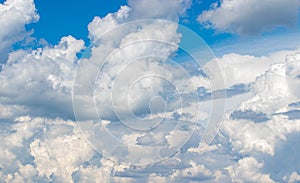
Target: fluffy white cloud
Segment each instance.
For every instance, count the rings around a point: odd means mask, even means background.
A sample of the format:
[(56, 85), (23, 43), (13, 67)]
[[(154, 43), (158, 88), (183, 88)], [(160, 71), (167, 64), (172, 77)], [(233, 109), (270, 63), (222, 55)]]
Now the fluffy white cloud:
[[(189, 5), (190, 1), (163, 1), (170, 4), (171, 14), (156, 1), (130, 1), (131, 8), (124, 6), (117, 12), (102, 18), (96, 18), (89, 24), (90, 38), (96, 43), (90, 48), (91, 57), (82, 59), (79, 65), (84, 67), (76, 73), (82, 74), (79, 81), (94, 81), (96, 75), (96, 82), (85, 82), (78, 94), (92, 94), (98, 103), (97, 107), (107, 118), (112, 117), (114, 112), (109, 103), (110, 95), (114, 90), (114, 101), (120, 113), (128, 115), (132, 111), (138, 114), (152, 114), (142, 118), (150, 120), (143, 124), (137, 117), (135, 121), (124, 121), (135, 127), (147, 127), (157, 121), (164, 123), (146, 134), (141, 130), (137, 132), (113, 121), (90, 122), (82, 123), (85, 128), (79, 129), (75, 122), (56, 118), (63, 117), (70, 119), (72, 115), (71, 100), (71, 91), (78, 61), (76, 54), (85, 47), (83, 42), (70, 36), (62, 38), (59, 44), (30, 51), (21, 50), (10, 53), (9, 58), (0, 73), (0, 113), (1, 117), (0, 140), (0, 174), (0, 182), (158, 182), (250, 182), (299, 181), (298, 165), (289, 166), (286, 170), (274, 165), (281, 164), (287, 153), (280, 154), (284, 144), (297, 145), (290, 136), (294, 134), (300, 135), (300, 119), (289, 119), (286, 115), (277, 113), (298, 109), (299, 97), (299, 55), (293, 55), (286, 59), (286, 55), (297, 51), (285, 51), (262, 57), (232, 54), (226, 55), (217, 60), (213, 60), (204, 66), (210, 79), (215, 80), (215, 67), (218, 63), (222, 69), (227, 88), (239, 84), (249, 85), (250, 91), (237, 91), (233, 88), (233, 96), (228, 99), (226, 113), (219, 133), (211, 145), (204, 149), (199, 145), (203, 132), (202, 123), (195, 131), (190, 127), (199, 120), (193, 114), (201, 113), (201, 120), (205, 120), (212, 106), (208, 100), (210, 93), (205, 93), (199, 105), (194, 104), (193, 87), (190, 81), (196, 82), (196, 87), (203, 87), (210, 92), (209, 83), (206, 76), (195, 74), (190, 78), (185, 75), (184, 68), (188, 72), (190, 67), (183, 68), (173, 63), (168, 63), (166, 59), (177, 51), (180, 40), (176, 24), (154, 21), (128, 27), (102, 36), (106, 31), (135, 18), (144, 11), (146, 18), (162, 17), (172, 19), (183, 12)], [(249, 119), (230, 119), (231, 111), (249, 109), (268, 114), (268, 120), (257, 124)], [(128, 160), (139, 163), (158, 161), (171, 155), (167, 160), (143, 166), (122, 164), (107, 159), (92, 149), (103, 146), (113, 160)], [(172, 103), (170, 110), (165, 111), (163, 100), (171, 97), (175, 87), (180, 88), (185, 97), (182, 105), (182, 109), (178, 109), (179, 103)], [(93, 118), (90, 113), (94, 103), (85, 103), (85, 95), (77, 103), (87, 118)], [(110, 130), (111, 134), (129, 146), (124, 147), (114, 141), (105, 142), (108, 136), (102, 135), (103, 130)], [(159, 79), (144, 74), (156, 74), (170, 81), (166, 82)], [(148, 42), (151, 38), (172, 44), (167, 44)], [(154, 59), (144, 59), (144, 55), (161, 58), (159, 62)], [(98, 76), (98, 66), (104, 63), (108, 59)], [(131, 108), (123, 108), (128, 99)], [(154, 11), (146, 9), (155, 6)], [(190, 141), (184, 142), (192, 134)], [(275, 175), (279, 168), (281, 174)], [(116, 80), (118, 85), (113, 89)], [(289, 158), (288, 164), (294, 160)], [(221, 87), (213, 90), (225, 89)], [(37, 118), (31, 116), (45, 116)], [(182, 144), (183, 148), (177, 151)]]
[(179, 170), (174, 172), (171, 176), (171, 181), (173, 178), (173, 182), (176, 177), (183, 177), (187, 179), (199, 179), (199, 180), (207, 178), (212, 176), (212, 172), (203, 165), (199, 164), (198, 166), (195, 162), (191, 161), (190, 164), (191, 167), (186, 168), (179, 171)]
[[(144, 164), (158, 161), (167, 157), (177, 150), (188, 139), (191, 134), (190, 128), (197, 117), (199, 106), (192, 103), (197, 101), (196, 87), (192, 83), (199, 74), (194, 74), (194, 79), (190, 78), (189, 71), (184, 69), (180, 64), (167, 60), (177, 51), (181, 35), (177, 33), (178, 25), (172, 22), (157, 20), (152, 20), (128, 22), (132, 17), (132, 13), (136, 8), (122, 7), (118, 12), (110, 14), (103, 18), (96, 18), (89, 25), (90, 36), (96, 43), (90, 48), (91, 57), (87, 59), (82, 59), (77, 70), (74, 92), (75, 110), (79, 121), (88, 119), (99, 120), (99, 118), (114, 121), (105, 126), (113, 134), (119, 138), (125, 145), (108, 136), (101, 126), (93, 126), (94, 124), (79, 123), (84, 133), (91, 134), (91, 143), (108, 157), (125, 163)], [(181, 107), (187, 107), (185, 120), (190, 123), (184, 126), (185, 130), (180, 129), (182, 124), (177, 124), (178, 130), (172, 128), (172, 123), (177, 123), (172, 119), (177, 117), (171, 113), (180, 111)], [(144, 130), (154, 128), (150, 135), (146, 132), (139, 134), (132, 133), (133, 129)], [(128, 127), (120, 132), (119, 120)], [(96, 140), (101, 137), (106, 137), (102, 142)], [(156, 115), (156, 113), (167, 114), (163, 116)], [(95, 112), (94, 101), (97, 108)], [(147, 117), (152, 114), (152, 119)], [(156, 128), (157, 123), (161, 125)], [(206, 80), (202, 78), (200, 82)], [(206, 114), (202, 115), (206, 118)]]
[[(84, 139), (81, 134), (80, 130), (76, 127), (76, 123), (65, 123), (60, 125), (56, 124), (52, 127), (51, 131), (42, 133), (44, 137), (34, 140), (30, 145), (30, 154), (34, 157), (34, 161), (38, 175), (42, 177), (47, 177), (50, 181), (51, 177), (49, 176), (55, 177), (56, 180), (60, 180), (64, 182), (72, 182), (72, 173), (81, 165), (86, 161), (93, 157), (94, 152), (91, 147)], [(46, 138), (43, 141), (42, 138)]]
[[(178, 21), (178, 16), (184, 14), (187, 9), (191, 6), (192, 0), (166, 0), (162, 1), (156, 0), (149, 1), (145, 0), (128, 0), (128, 6), (123, 6), (115, 13), (108, 13), (105, 17), (101, 18), (96, 16), (93, 21), (88, 25), (89, 37), (93, 40), (95, 40), (101, 36), (106, 32), (114, 28), (120, 24), (125, 23), (129, 21), (147, 19), (153, 19), (157, 18), (170, 20), (174, 21)], [(127, 29), (126, 31), (124, 26), (123, 32), (123, 36), (130, 33)], [(112, 39), (120, 39), (123, 37), (114, 35), (114, 37), (109, 37)]]
[(23, 116), (16, 119), (15, 123), (11, 124), (6, 124), (2, 122), (2, 127), (0, 131), (0, 151), (3, 156), (0, 157), (0, 178), (1, 182), (22, 182), (26, 181), (51, 182), (73, 182), (89, 180), (96, 182), (109, 182), (113, 180), (118, 181), (131, 181), (128, 179), (112, 175), (113, 172), (123, 172), (129, 168), (129, 166), (116, 163), (101, 157), (83, 137), (75, 121), (67, 121), (59, 119), (32, 118), (28, 116)]
[(288, 57), (285, 62), (275, 64), (271, 65), (269, 69), (261, 76), (257, 78), (257, 79), (253, 85), (253, 91), (255, 95), (250, 99), (244, 102), (241, 106), (241, 110), (251, 109), (255, 111), (262, 111), (268, 114), (279, 112), (285, 112), (283, 108), (289, 104), (297, 101), (300, 97), (299, 93), (300, 87), (299, 75), (300, 67), (300, 58), (298, 53), (296, 55)]
[(12, 118), (19, 115), (24, 115), (25, 113), (38, 116), (50, 116), (55, 117), (59, 116), (67, 118), (72, 118), (73, 115), (71, 103), (71, 92), (76, 65), (75, 61), (77, 60), (76, 54), (85, 46), (82, 40), (77, 40), (70, 36), (66, 37), (63, 37), (58, 45), (51, 47), (40, 48), (32, 51), (18, 51), (10, 53), (8, 61), (4, 66), (0, 74), (0, 83), (1, 89), (0, 93), (1, 97), (0, 102), (3, 107), (0, 118)]
[(279, 143), (285, 141), (287, 138), (287, 136), (293, 133), (300, 133), (300, 120), (288, 120), (281, 116), (278, 116), (267, 122), (261, 123), (256, 123), (243, 120), (239, 121), (232, 121), (234, 120), (225, 121), (222, 130), (228, 134), (230, 138), (230, 140), (233, 145), (233, 150), (238, 152), (242, 154), (245, 154), (257, 152), (269, 154), (274, 156), (276, 147)]
[[(257, 57), (250, 55), (228, 54), (216, 59), (209, 62), (204, 66), (205, 71), (208, 73), (212, 80), (216, 79), (218, 78), (214, 76), (217, 72), (216, 66), (219, 66), (225, 83), (225, 87), (228, 88), (232, 87), (233, 85), (242, 84), (250, 84), (256, 81), (258, 77), (262, 76), (265, 72), (269, 70), (269, 69), (272, 64), (281, 63), (285, 62), (285, 61), (289, 55), (293, 55), (300, 51), (299, 48), (295, 50), (289, 50), (277, 52), (271, 54), (266, 56)], [(215, 89), (224, 89), (220, 87)]]
[(121, 6), (121, 8), (115, 13), (111, 13), (105, 16), (104, 18), (96, 17), (93, 20), (88, 26), (89, 34), (90, 39), (93, 41), (100, 37), (100, 36), (104, 34), (108, 31), (114, 28), (125, 21), (126, 17), (127, 19), (129, 15), (130, 8), (126, 6)]
[(0, 23), (1, 27), (0, 34), (0, 62), (5, 62), (6, 60), (7, 54), (11, 46), (18, 41), (22, 40), (26, 35), (25, 25), (38, 20), (40, 16), (37, 14), (33, 0), (6, 0), (2, 5), (0, 2)]
[(223, 32), (228, 32), (238, 34), (245, 34), (249, 35), (254, 34), (258, 34), (264, 31), (270, 30), (273, 28), (281, 26), (286, 26), (290, 27), (296, 25), (298, 21), (299, 9), (300, 4), (298, 0), (289, 0), (288, 2), (280, 0), (267, 0), (263, 1), (255, 0), (222, 0), (220, 4), (214, 4), (211, 9), (203, 12), (198, 16), (198, 21), (203, 24), (208, 28), (212, 28), (218, 31)]
[[(90, 37), (95, 41), (95, 45), (90, 49), (91, 54), (91, 58), (80, 63), (77, 78), (83, 79), (78, 82), (94, 84), (92, 80), (96, 77), (95, 87), (91, 86), (86, 87), (95, 90), (94, 94), (90, 93), (86, 95), (95, 95), (95, 99), (101, 117), (111, 119), (132, 113), (139, 115), (142, 113), (149, 113), (155, 109), (157, 113), (164, 109), (162, 102), (156, 105), (152, 97), (162, 97), (162, 95), (174, 95), (175, 90), (171, 93), (165, 93), (166, 89), (170, 90), (173, 88), (178, 89), (190, 84), (186, 88), (193, 88), (191, 81), (187, 84), (185, 79), (189, 79), (184, 69), (180, 66), (172, 63), (166, 59), (177, 51), (180, 40), (180, 36), (177, 32), (178, 25), (171, 22), (150, 20), (143, 22), (138, 22), (123, 24), (130, 20), (132, 16), (131, 14), (137, 7), (131, 9), (127, 7), (123, 6), (117, 13), (110, 14), (103, 18), (95, 18), (89, 25)], [(81, 73), (85, 73), (84, 77), (80, 78)], [(81, 91), (86, 90), (82, 88), (77, 89)], [(75, 99), (77, 98), (75, 88)], [(80, 102), (75, 106), (80, 106)], [(101, 68), (100, 71), (95, 69)]]
[(289, 183), (294, 183), (300, 181), (300, 176), (297, 172), (293, 172), (287, 180), (287, 176), (286, 178), (285, 176), (283, 180)]
[(244, 158), (238, 161), (238, 163), (232, 166), (226, 167), (226, 168), (229, 172), (230, 177), (232, 182), (242, 183), (245, 182), (258, 182), (275, 183), (275, 181), (270, 178), (270, 175), (261, 173), (261, 168), (263, 167), (263, 163), (259, 163), (256, 159), (252, 157), (247, 157), (249, 158)]
[[(277, 149), (281, 144), (285, 143), (289, 135), (300, 131), (299, 120), (289, 120), (282, 115), (278, 116), (274, 116), (269, 122), (257, 123), (245, 120), (224, 120), (221, 133), (209, 150), (205, 151), (190, 150), (188, 151), (182, 150), (169, 160), (145, 167), (136, 167), (126, 166), (106, 160), (101, 157), (97, 158), (96, 154), (82, 137), (82, 135), (75, 123), (70, 121), (56, 120), (47, 120), (39, 118), (31, 118), (26, 116), (16, 119), (15, 123), (1, 131), (1, 152), (6, 155), (1, 159), (1, 180), (6, 181), (28, 181), (32, 180), (49, 181), (86, 181), (91, 180), (104, 182), (117, 181), (153, 181), (158, 180), (170, 182), (171, 181), (212, 181), (225, 180), (239, 182), (264, 180), (267, 182), (273, 182), (274, 171), (266, 172), (265, 165), (270, 161), (266, 155), (270, 155), (276, 158)], [(298, 55), (290, 57), (284, 64), (284, 72), (288, 77), (297, 78), (298, 70)], [(142, 138), (138, 135), (124, 135), (119, 129), (115, 129), (121, 137), (131, 143), (145, 143), (150, 138)], [(173, 132), (174, 136), (166, 136), (170, 145), (174, 146), (182, 137), (188, 131), (182, 131), (178, 130)], [(298, 179), (295, 173), (286, 170), (284, 174), (286, 181), (294, 181)], [(142, 155), (146, 157), (151, 155), (150, 151), (145, 152), (145, 148), (135, 149), (127, 149), (136, 152), (136, 157)], [(245, 101), (244, 97), (234, 96), (231, 101), (240, 100), (236, 103)], [(284, 80), (281, 82), (293, 82), (288, 85), (295, 86), (296, 80)], [(244, 156), (249, 156), (236, 162), (231, 160)], [(157, 136), (158, 139), (165, 137), (165, 135)], [(12, 60), (11, 64), (20, 64)], [(197, 131), (196, 134), (200, 135), (202, 133)], [(99, 137), (98, 141), (103, 141)], [(192, 143), (196, 144), (199, 140)], [(283, 176), (278, 178), (282, 180)], [(275, 102), (271, 101), (270, 105)]]

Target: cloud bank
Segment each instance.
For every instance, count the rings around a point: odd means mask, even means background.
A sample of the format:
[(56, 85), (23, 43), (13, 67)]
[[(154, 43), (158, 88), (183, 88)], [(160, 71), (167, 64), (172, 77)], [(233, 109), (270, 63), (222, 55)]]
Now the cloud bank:
[[(95, 41), (90, 50), (91, 57), (79, 59), (76, 54), (84, 48), (84, 42), (71, 36), (63, 37), (57, 45), (40, 48), (31, 51), (22, 49), (10, 52), (0, 72), (0, 155), (0, 182), (212, 182), (299, 182), (300, 164), (297, 154), (299, 150), (300, 119), (296, 116), (290, 116), (291, 112), (299, 114), (300, 64), (299, 50), (283, 51), (260, 57), (249, 55), (228, 54), (220, 58), (211, 60), (201, 68), (195, 68), (187, 61), (179, 67), (172, 65), (166, 65), (166, 58), (156, 62), (142, 58), (131, 65), (128, 60), (149, 53), (167, 58), (177, 51), (180, 37), (174, 24), (161, 24), (157, 22), (140, 26), (133, 26), (119, 32), (112, 39), (111, 34), (102, 35), (107, 31), (134, 18), (145, 5), (146, 1), (130, 1), (131, 7), (124, 6), (117, 12), (102, 18), (97, 17), (88, 25), (90, 38)], [(221, 93), (227, 92), (225, 115), (217, 135), (213, 142), (204, 150), (200, 142), (204, 127), (198, 125), (189, 141), (179, 150), (167, 159), (154, 164), (142, 165), (125, 164), (110, 160), (103, 156), (87, 141), (90, 137), (83, 133), (74, 119), (72, 111), (72, 87), (78, 65), (83, 64), (82, 72), (87, 76), (98, 69), (94, 63), (101, 64), (106, 56), (115, 51), (106, 63), (96, 81), (96, 91), (97, 107), (107, 118), (100, 123), (86, 122), (86, 130), (99, 132), (99, 127), (105, 126), (118, 138), (131, 145), (113, 151), (115, 157), (134, 158), (139, 161), (148, 161), (154, 153), (166, 154), (184, 141), (186, 136), (192, 134), (191, 126), (197, 122), (206, 120), (211, 106), (210, 99), (211, 93), (220, 94), (211, 100), (219, 101), (225, 95)], [(178, 110), (177, 97), (171, 97), (172, 91), (169, 83), (149, 77), (134, 84), (130, 94), (130, 105), (135, 113), (146, 113), (145, 118), (153, 120), (164, 120), (166, 125), (148, 134), (128, 131), (114, 123), (113, 112), (108, 102), (113, 81), (118, 76), (119, 85), (115, 89), (116, 94), (115, 103), (122, 114), (130, 114), (121, 104), (125, 102), (123, 92), (136, 77), (150, 71), (170, 79), (177, 88), (183, 88), (185, 99), (182, 110)], [(146, 16), (150, 18), (163, 16), (169, 18), (183, 12), (182, 7), (189, 7), (183, 1), (176, 1), (170, 14), (164, 14), (164, 9)], [(220, 65), (226, 86), (210, 88), (208, 77), (211, 81), (216, 79), (216, 65)], [(186, 79), (183, 69), (195, 74), (191, 78), (201, 100), (199, 104), (193, 102), (193, 88)], [(144, 43), (128, 46), (133, 40), (141, 40), (150, 38), (164, 40), (173, 43), (172, 45)], [(154, 144), (166, 145), (165, 149), (144, 149), (137, 145)], [(150, 103), (156, 111), (147, 111), (145, 104), (153, 96), (161, 96)], [(83, 114), (90, 118), (89, 114), (90, 104), (82, 101)], [(165, 111), (160, 99), (173, 102), (169, 110)], [(98, 135), (92, 141), (100, 144), (105, 141), (105, 136)], [(32, 7), (32, 1), (7, 1), (21, 4), (28, 3)], [(173, 129), (174, 122), (181, 122), (178, 129)], [(199, 118), (192, 115), (200, 109)], [(266, 120), (257, 120), (262, 114)], [(233, 118), (234, 114), (239, 114), (239, 118)], [(129, 65), (126, 70), (122, 70), (125, 65)], [(89, 78), (80, 78), (83, 82)], [(136, 156), (128, 156), (131, 152)], [(81, 92), (85, 93), (83, 86)], [(112, 142), (109, 146), (114, 147)]]

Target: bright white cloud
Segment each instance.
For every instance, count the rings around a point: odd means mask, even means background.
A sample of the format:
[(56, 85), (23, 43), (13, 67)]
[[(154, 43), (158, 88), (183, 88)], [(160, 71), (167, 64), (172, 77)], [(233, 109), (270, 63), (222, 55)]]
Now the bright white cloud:
[(262, 173), (261, 172), (261, 168), (263, 167), (263, 163), (258, 162), (255, 158), (251, 157), (247, 157), (249, 158), (244, 158), (238, 161), (238, 162), (236, 165), (230, 166), (226, 168), (228, 171), (232, 182), (242, 183), (245, 182), (258, 182), (275, 183), (275, 181), (270, 178), (270, 175)]
[[(58, 45), (51, 47), (40, 48), (32, 51), (18, 51), (10, 53), (9, 58), (6, 65), (3, 66), (3, 69), (0, 74), (0, 83), (1, 89), (0, 93), (1, 97), (0, 102), (3, 106), (4, 109), (1, 113), (0, 118), (9, 118), (24, 114), (25, 113), (37, 116), (48, 116), (55, 113), (54, 117), (58, 116), (72, 118), (73, 115), (71, 103), (71, 92), (76, 64), (75, 62), (77, 58), (76, 55), (84, 46), (83, 40), (77, 40), (70, 36), (67, 37), (63, 37)], [(13, 114), (11, 110), (15, 110)]]
[(278, 144), (286, 140), (287, 136), (293, 133), (300, 133), (300, 121), (298, 120), (293, 121), (285, 119), (282, 117), (273, 117), (271, 121), (255, 124), (257, 123), (246, 121), (234, 121), (230, 120), (224, 122), (224, 126), (223, 130), (230, 136), (231, 142), (233, 145), (233, 150), (238, 152), (242, 154), (250, 154), (256, 152), (264, 153), (268, 154), (273, 155), (275, 154), (275, 150)]
[(18, 41), (22, 40), (27, 34), (25, 29), (25, 25), (36, 21), (40, 18), (36, 11), (35, 5), (33, 0), (6, 0), (2, 5), (0, 2), (0, 23), (1, 27), (0, 32), (0, 62), (4, 62), (7, 57), (7, 54), (11, 46)]
[(176, 171), (171, 175), (171, 179), (172, 181), (176, 180), (176, 177), (183, 177), (187, 179), (196, 179), (194, 180), (201, 179), (205, 179), (212, 176), (212, 172), (204, 166), (205, 165), (199, 164), (199, 165), (192, 161), (188, 164), (190, 164), (190, 167), (183, 169), (180, 171)]
[[(286, 55), (297, 52), (297, 50), (279, 52), (268, 56), (258, 57), (247, 55), (228, 54), (217, 60), (213, 60), (204, 66), (209, 78), (214, 79), (215, 67), (218, 63), (222, 69), (227, 88), (237, 84), (249, 85), (250, 90), (238, 95), (234, 95), (229, 99), (223, 124), (215, 141), (206, 149), (198, 146), (203, 130), (199, 125), (191, 139), (182, 149), (165, 161), (145, 166), (132, 166), (111, 161), (104, 158), (93, 149), (82, 135), (82, 132), (74, 121), (59, 119), (64, 117), (68, 119), (72, 117), (71, 98), (71, 90), (78, 60), (76, 54), (85, 47), (82, 41), (69, 36), (62, 38), (59, 44), (30, 51), (21, 50), (12, 52), (0, 73), (0, 115), (1, 119), (0, 138), (0, 168), (0, 182), (113, 182), (189, 182), (193, 181), (216, 182), (256, 182), (260, 181), (269, 182), (281, 181), (292, 182), (299, 181), (298, 165), (294, 165), (291, 169), (281, 170), (281, 175), (275, 176), (278, 167), (267, 168), (272, 160), (279, 164), (282, 160), (277, 160), (280, 146), (294, 142), (289, 140), (291, 134), (300, 134), (300, 119), (290, 119), (286, 116), (274, 112), (286, 112), (298, 108), (289, 104), (299, 102), (299, 55), (293, 55), (286, 59)], [(158, 161), (163, 153), (168, 154), (170, 150), (183, 144), (187, 136), (192, 135), (191, 123), (198, 120), (193, 114), (201, 108), (202, 121), (208, 117), (207, 112), (211, 107), (208, 101), (201, 101), (201, 106), (193, 104), (193, 97), (189, 98), (194, 88), (189, 84), (190, 80), (194, 81), (197, 87), (204, 87), (210, 93), (208, 79), (200, 75), (194, 75), (188, 81), (180, 68), (171, 64), (167, 65), (164, 59), (159, 63), (143, 58), (133, 64), (129, 61), (137, 57), (149, 54), (165, 58), (171, 56), (178, 49), (177, 45), (180, 41), (176, 25), (157, 22), (136, 26), (101, 37), (106, 31), (135, 18), (144, 12), (146, 18), (162, 17), (171, 19), (184, 12), (189, 5), (190, 1), (168, 1), (171, 13), (158, 2), (132, 1), (129, 7), (124, 6), (117, 12), (102, 18), (96, 18), (89, 24), (90, 38), (94, 40), (102, 39), (92, 46), (90, 59), (80, 59), (84, 67), (81, 71), (85, 77), (93, 77), (92, 73), (98, 69), (96, 64), (101, 64), (110, 53), (115, 53), (104, 66), (101, 74), (97, 79), (96, 98), (99, 103), (98, 108), (108, 118), (113, 116), (113, 110), (109, 104), (111, 88), (118, 75), (119, 86), (115, 88), (116, 95), (114, 99), (122, 114), (129, 114), (128, 108), (121, 108), (129, 95), (131, 108), (135, 112), (146, 112), (148, 102), (156, 95), (161, 95), (163, 99), (169, 96), (170, 85), (151, 76), (135, 83), (135, 79), (145, 74), (154, 73), (169, 79), (177, 88), (182, 88), (187, 96), (182, 110), (177, 109), (179, 103), (173, 103), (170, 111), (165, 112), (158, 97), (150, 103), (155, 113), (150, 116), (151, 120), (163, 120), (165, 125), (155, 134), (132, 133), (121, 128), (112, 121), (102, 121), (105, 127), (111, 127), (111, 133), (128, 144), (135, 145), (159, 142), (157, 148), (138, 146), (120, 148), (118, 144), (110, 143), (105, 145), (115, 148), (112, 155), (140, 162), (151, 162), (154, 155)], [(270, 120), (259, 123), (248, 120), (230, 120), (231, 111), (248, 109), (267, 113)], [(135, 41), (139, 42), (146, 39), (154, 39), (172, 43), (173, 46), (155, 43), (131, 43)], [(99, 123), (84, 123), (89, 131), (99, 132)], [(81, 102), (77, 103), (83, 106), (85, 115), (90, 118), (89, 111), (94, 104)], [(103, 143), (106, 137), (100, 134), (91, 142)], [(179, 119), (181, 122), (176, 129), (172, 128)], [(175, 114), (179, 117), (177, 121), (170, 120)], [(124, 91), (131, 89), (128, 96)], [(141, 123), (141, 127), (149, 125)], [(24, 2), (22, 1), (6, 1), (10, 2)], [(147, 9), (154, 6), (154, 10)], [(39, 118), (31, 116), (44, 116)]]
[[(91, 59), (82, 61), (81, 65), (83, 70), (79, 69), (78, 73), (84, 73), (89, 76), (84, 76), (87, 80), (79, 82), (88, 83), (88, 78), (93, 78), (97, 71), (98, 72), (97, 79), (95, 83), (95, 98), (101, 117), (111, 119), (116, 117), (116, 113), (122, 116), (127, 115), (133, 112), (134, 114), (149, 113), (151, 109), (149, 107), (151, 99), (155, 96), (173, 94), (171, 93), (164, 93), (168, 87), (169, 91), (173, 87), (181, 88), (188, 83), (183, 79), (188, 77), (184, 70), (177, 65), (167, 63), (166, 59), (177, 51), (180, 40), (180, 36), (177, 32), (178, 26), (174, 23), (163, 21), (151, 21), (122, 24), (132, 19), (130, 14), (135, 8), (130, 8), (123, 6), (117, 13), (109, 14), (103, 18), (95, 18), (89, 25), (90, 37), (96, 41), (95, 46), (91, 48)], [(101, 72), (95, 70), (95, 63), (99, 68), (102, 64)], [(153, 108), (159, 112), (159, 105)], [(117, 29), (111, 29), (120, 25)], [(112, 102), (111, 93), (114, 97)], [(97, 46), (97, 42), (102, 42)], [(163, 62), (159, 63), (161, 59)]]
[(94, 21), (90, 22), (88, 26), (89, 34), (90, 39), (93, 41), (97, 40), (100, 36), (104, 34), (108, 31), (114, 28), (125, 21), (126, 17), (127, 19), (129, 15), (130, 8), (126, 6), (122, 6), (116, 13), (111, 13), (102, 18), (96, 16), (93, 20)]
[(298, 100), (300, 96), (299, 94), (300, 86), (300, 82), (298, 77), (300, 69), (300, 63), (299, 54), (294, 56), (289, 57), (283, 62), (271, 65), (270, 67), (262, 76), (258, 77), (253, 85), (253, 91), (255, 95), (254, 97), (246, 101), (241, 105), (241, 109), (245, 110), (247, 109), (251, 109), (255, 111), (262, 111), (268, 114), (276, 113), (277, 112), (281, 112), (282, 108), (293, 102)]
[[(241, 55), (233, 53), (225, 55), (220, 58), (213, 60), (205, 65), (204, 66), (205, 71), (209, 74), (212, 80), (217, 79), (214, 75), (217, 71), (216, 67), (219, 66), (225, 83), (225, 88), (229, 88), (237, 84), (249, 84), (255, 82), (257, 78), (263, 75), (270, 67), (273, 64), (285, 62), (285, 61), (289, 55), (292, 55), (300, 51), (299, 49), (294, 50), (276, 52), (266, 56), (257, 57), (250, 55)], [(292, 72), (295, 73), (296, 69)], [(219, 87), (218, 89), (223, 89)]]
[(276, 27), (285, 26), (291, 27), (297, 24), (298, 20), (299, 10), (299, 6), (300, 4), (298, 0), (291, 0), (287, 1), (277, 0), (267, 0), (263, 1), (257, 0), (222, 0), (220, 4), (216, 4), (209, 10), (203, 12), (198, 16), (198, 21), (203, 24), (208, 28), (213, 28), (220, 32), (227, 32), (236, 34), (247, 35), (259, 34), (261, 32), (270, 30)]
[(300, 181), (300, 176), (297, 172), (293, 172), (290, 176), (289, 178), (285, 177), (284, 178), (283, 180), (289, 183), (294, 183)]
[(43, 133), (45, 139), (43, 140), (40, 138), (33, 141), (30, 145), (30, 154), (34, 157), (34, 161), (38, 175), (42, 177), (46, 177), (51, 180), (50, 176), (55, 177), (56, 181), (71, 182), (72, 180), (72, 174), (83, 162), (92, 158), (94, 153), (91, 147), (82, 137), (80, 130), (76, 126), (75, 128), (76, 123), (62, 124), (61, 125), (55, 124), (51, 129), (51, 131)]

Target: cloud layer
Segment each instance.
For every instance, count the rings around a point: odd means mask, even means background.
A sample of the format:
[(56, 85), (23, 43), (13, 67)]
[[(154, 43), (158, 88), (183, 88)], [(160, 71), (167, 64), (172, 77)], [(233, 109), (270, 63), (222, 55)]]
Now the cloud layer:
[[(167, 57), (172, 57), (177, 50), (181, 39), (176, 24), (163, 21), (148, 22), (137, 26), (128, 22), (138, 16), (146, 6), (159, 6), (157, 1), (152, 4), (145, 1), (129, 1), (130, 7), (124, 6), (118, 11), (102, 18), (96, 17), (88, 26), (90, 39), (95, 42), (86, 51), (91, 56), (87, 58), (77, 58), (77, 53), (84, 49), (84, 42), (71, 36), (63, 37), (57, 45), (30, 50), (21, 49), (10, 52), (0, 73), (0, 182), (296, 182), (300, 180), (299, 152), (300, 120), (299, 116), (300, 106), (300, 61), (299, 50), (283, 51), (260, 57), (249, 55), (228, 54), (216, 59), (212, 59), (201, 68), (195, 67), (190, 59), (180, 64), (168, 61)], [(205, 148), (201, 140), (213, 101), (217, 104), (226, 96), (226, 108), (221, 108), (225, 114), (215, 140)], [(165, 13), (165, 9), (160, 7), (153, 12), (146, 12), (145, 17), (152, 18), (163, 17), (172, 19), (189, 7), (189, 1), (166, 1), (172, 4), (171, 13)], [(17, 8), (10, 8), (29, 14), (20, 27), (37, 18), (32, 1), (7, 1), (0, 9), (14, 2)], [(72, 86), (75, 78), (79, 80), (77, 94), (83, 125), (75, 121), (72, 109)], [(142, 130), (133, 130), (116, 121), (117, 111), (127, 124), (141, 129), (162, 121), (161, 125), (147, 133)], [(209, 83), (218, 81), (216, 65), (221, 68), (225, 85), (211, 88)], [(91, 120), (99, 117), (90, 115), (95, 104), (85, 100), (91, 96), (104, 119), (95, 122)], [(159, 161), (163, 156), (168, 158), (153, 164), (137, 165), (122, 163), (112, 160), (121, 160), (140, 163), (151, 162), (154, 158)], [(109, 130), (111, 135), (128, 145), (120, 147), (117, 141), (102, 134), (105, 130)], [(220, 8), (232, 4), (232, 10), (239, 5), (238, 1), (224, 1)], [(180, 102), (173, 88), (179, 88), (184, 100)], [(131, 110), (139, 117), (132, 121), (129, 117)], [(130, 25), (120, 30), (114, 28), (123, 23)], [(160, 40), (171, 44), (156, 42), (144, 42), (150, 39)], [(153, 77), (153, 73), (169, 81)], [(113, 108), (110, 93), (114, 93)], [(128, 99), (130, 108), (123, 105)], [(99, 147), (111, 152), (100, 152)], [(142, 56), (150, 54), (152, 58), (148, 59)], [(200, 102), (195, 102), (194, 98), (201, 98)], [(104, 33), (110, 29), (112, 33)]]

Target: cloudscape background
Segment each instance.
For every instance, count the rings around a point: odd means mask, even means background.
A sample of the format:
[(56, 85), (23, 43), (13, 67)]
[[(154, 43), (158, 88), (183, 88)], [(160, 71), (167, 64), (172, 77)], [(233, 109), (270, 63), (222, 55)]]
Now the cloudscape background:
[[(0, 182), (277, 182), (300, 182), (300, 49), (299, 0), (215, 0), (211, 1), (191, 0), (148, 0), (108, 1), (94, 0), (80, 1), (5, 0), (0, 3)], [(201, 38), (202, 42), (186, 39), (180, 32), (182, 26), (187, 27)], [(205, 61), (198, 65), (189, 54), (196, 55)], [(187, 47), (192, 46), (190, 54), (180, 49), (183, 41)], [(147, 23), (133, 24), (129, 22), (147, 19)], [(104, 133), (106, 128), (118, 141)], [(102, 118), (97, 124), (98, 114)], [(128, 125), (123, 127), (120, 121)]]

